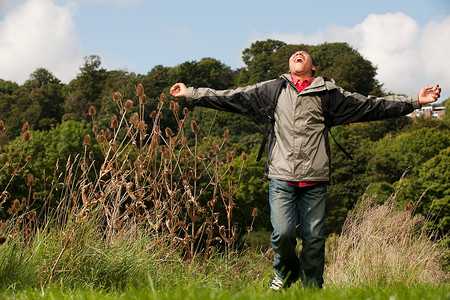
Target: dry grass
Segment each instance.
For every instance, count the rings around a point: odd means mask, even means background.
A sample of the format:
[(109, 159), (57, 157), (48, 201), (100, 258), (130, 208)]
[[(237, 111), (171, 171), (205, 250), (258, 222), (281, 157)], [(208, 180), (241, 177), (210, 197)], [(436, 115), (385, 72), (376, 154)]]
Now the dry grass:
[(329, 265), (326, 269), (325, 277), (328, 284), (349, 287), (357, 287), (361, 286), (380, 287), (403, 285), (408, 287), (419, 284), (430, 284), (435, 285), (448, 281), (449, 275), (442, 268), (442, 260), (448, 250), (443, 244), (435, 240), (434, 232), (427, 230), (425, 217), (413, 214), (414, 208), (411, 201), (402, 211), (399, 207), (394, 194), (385, 204), (375, 204), (370, 197), (366, 197), (349, 213), (340, 236), (336, 238), (329, 254)]
[[(186, 117), (189, 112), (185, 107), (180, 114), (179, 103), (169, 101), (162, 93), (156, 110), (150, 113), (151, 123), (147, 124), (144, 119), (146, 99), (143, 86), (139, 83), (136, 87), (136, 101), (124, 100), (120, 93), (115, 93), (112, 98), (117, 104), (119, 116), (111, 116), (110, 128), (99, 129), (95, 122), (96, 111), (94, 107), (89, 108), (92, 124), (93, 138), (88, 134), (83, 139), (84, 152), (74, 158), (69, 158), (64, 171), (49, 184), (52, 188), (43, 198), (43, 205), (35, 210), (33, 202), (37, 196), (32, 191), (34, 183), (31, 175), (28, 181), (29, 194), (20, 201), (9, 199), (8, 189), (12, 181), (26, 169), (29, 160), (25, 158), (26, 144), (31, 138), (28, 128), (24, 128), (22, 137), (4, 168), (13, 168), (12, 176), (0, 197), (0, 210), (5, 204), (12, 203), (9, 209), (10, 220), (1, 222), (1, 242), (27, 247), (44, 233), (61, 242), (52, 258), (45, 261), (45, 282), (51, 283), (63, 264), (64, 258), (71, 255), (76, 257), (89, 242), (89, 235), (96, 243), (101, 239), (103, 244), (98, 246), (99, 250), (140, 239), (143, 233), (155, 245), (160, 245), (167, 257), (174, 253), (190, 260), (203, 256), (204, 262), (220, 248), (226, 250), (226, 257), (231, 257), (236, 251), (234, 245), (237, 238), (237, 225), (232, 222), (232, 214), (236, 206), (233, 196), (239, 184), (240, 170), (234, 170), (234, 152), (222, 153), (228, 134), (226, 130), (221, 141), (214, 145), (208, 136), (199, 138), (199, 125), (192, 119), (190, 129), (186, 129)], [(175, 132), (170, 128), (160, 129), (162, 109), (167, 104), (178, 124)], [(185, 130), (193, 130), (195, 140), (187, 141)], [(94, 157), (94, 146), (101, 150), (101, 157)], [(59, 199), (56, 207), (50, 205), (50, 199), (55, 197)], [(1, 134), (5, 128), (2, 123)], [(220, 209), (225, 216), (220, 216)]]

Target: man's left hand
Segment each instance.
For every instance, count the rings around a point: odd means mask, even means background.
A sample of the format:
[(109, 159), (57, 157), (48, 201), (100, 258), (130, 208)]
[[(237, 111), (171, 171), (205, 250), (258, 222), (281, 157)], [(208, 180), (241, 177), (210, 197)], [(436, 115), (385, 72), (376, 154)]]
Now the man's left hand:
[(434, 102), (440, 97), (441, 89), (438, 84), (435, 87), (429, 86), (422, 88), (420, 92), (419, 93), (419, 103), (420, 105), (427, 104)]

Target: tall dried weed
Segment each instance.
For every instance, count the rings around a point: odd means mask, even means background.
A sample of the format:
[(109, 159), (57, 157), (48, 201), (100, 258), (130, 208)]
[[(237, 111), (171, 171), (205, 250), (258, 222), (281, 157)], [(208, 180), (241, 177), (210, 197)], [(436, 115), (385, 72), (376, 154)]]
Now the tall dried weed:
[(436, 240), (435, 232), (427, 229), (425, 216), (413, 214), (414, 206), (411, 201), (403, 210), (399, 209), (395, 194), (388, 201), (383, 204), (376, 204), (371, 197), (365, 197), (349, 214), (342, 229), (342, 233), (332, 241), (328, 251), (329, 263), (325, 272), (326, 282), (331, 285), (350, 287), (368, 286), (373, 287), (383, 287), (400, 285), (409, 286), (420, 284), (438, 284), (448, 281), (449, 275), (442, 267), (442, 259), (446, 256), (447, 248)]

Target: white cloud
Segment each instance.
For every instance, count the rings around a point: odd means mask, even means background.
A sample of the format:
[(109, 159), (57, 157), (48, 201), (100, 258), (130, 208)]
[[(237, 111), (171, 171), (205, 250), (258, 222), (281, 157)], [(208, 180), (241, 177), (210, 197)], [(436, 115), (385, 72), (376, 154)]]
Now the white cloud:
[(424, 86), (439, 83), (443, 89), (442, 99), (446, 99), (450, 94), (450, 62), (448, 53), (450, 44), (450, 17), (431, 22), (421, 29), (416, 21), (403, 13), (389, 13), (384, 15), (370, 14), (362, 23), (352, 27), (336, 25), (330, 25), (323, 30), (318, 31), (311, 35), (273, 33), (269, 38), (279, 39), (292, 44), (304, 43), (309, 44), (318, 44), (326, 42), (347, 42), (377, 67), (377, 78), (380, 83), (384, 83), (385, 90), (397, 93), (411, 94), (416, 93)]
[(47, 69), (63, 82), (67, 82), (73, 78), (83, 61), (83, 55), (76, 35), (72, 17), (74, 8), (69, 3), (64, 6), (57, 6), (53, 0), (28, 0), (11, 9), (0, 22), (0, 37), (0, 78), (13, 81), (22, 84), (36, 68), (42, 67)]
[(6, 13), (13, 5), (15, 0), (1, 0), (0, 3), (0, 14)]

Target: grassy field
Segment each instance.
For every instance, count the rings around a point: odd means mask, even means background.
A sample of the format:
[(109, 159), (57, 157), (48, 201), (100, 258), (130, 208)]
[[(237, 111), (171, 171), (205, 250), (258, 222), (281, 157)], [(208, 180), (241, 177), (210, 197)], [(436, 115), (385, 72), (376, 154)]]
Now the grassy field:
[(99, 299), (181, 299), (191, 300), (212, 299), (240, 299), (244, 300), (259, 299), (283, 299), (287, 300), (292, 299), (331, 299), (336, 300), (343, 299), (368, 299), (375, 300), (379, 299), (400, 300), (420, 299), (441, 300), (450, 299), (450, 289), (448, 286), (428, 287), (401, 287), (381, 289), (382, 288), (341, 288), (331, 287), (316, 291), (305, 291), (299, 286), (294, 286), (287, 290), (279, 292), (273, 292), (261, 288), (261, 283), (256, 283), (257, 287), (253, 288), (240, 289), (236, 287), (230, 290), (220, 289), (202, 288), (190, 287), (178, 288), (171, 291), (157, 292), (149, 288), (144, 288), (138, 289), (128, 288), (122, 291), (108, 291), (101, 289), (71, 289), (48, 288), (41, 290), (25, 290), (16, 292), (6, 291), (0, 293), (0, 298), (5, 299)]

